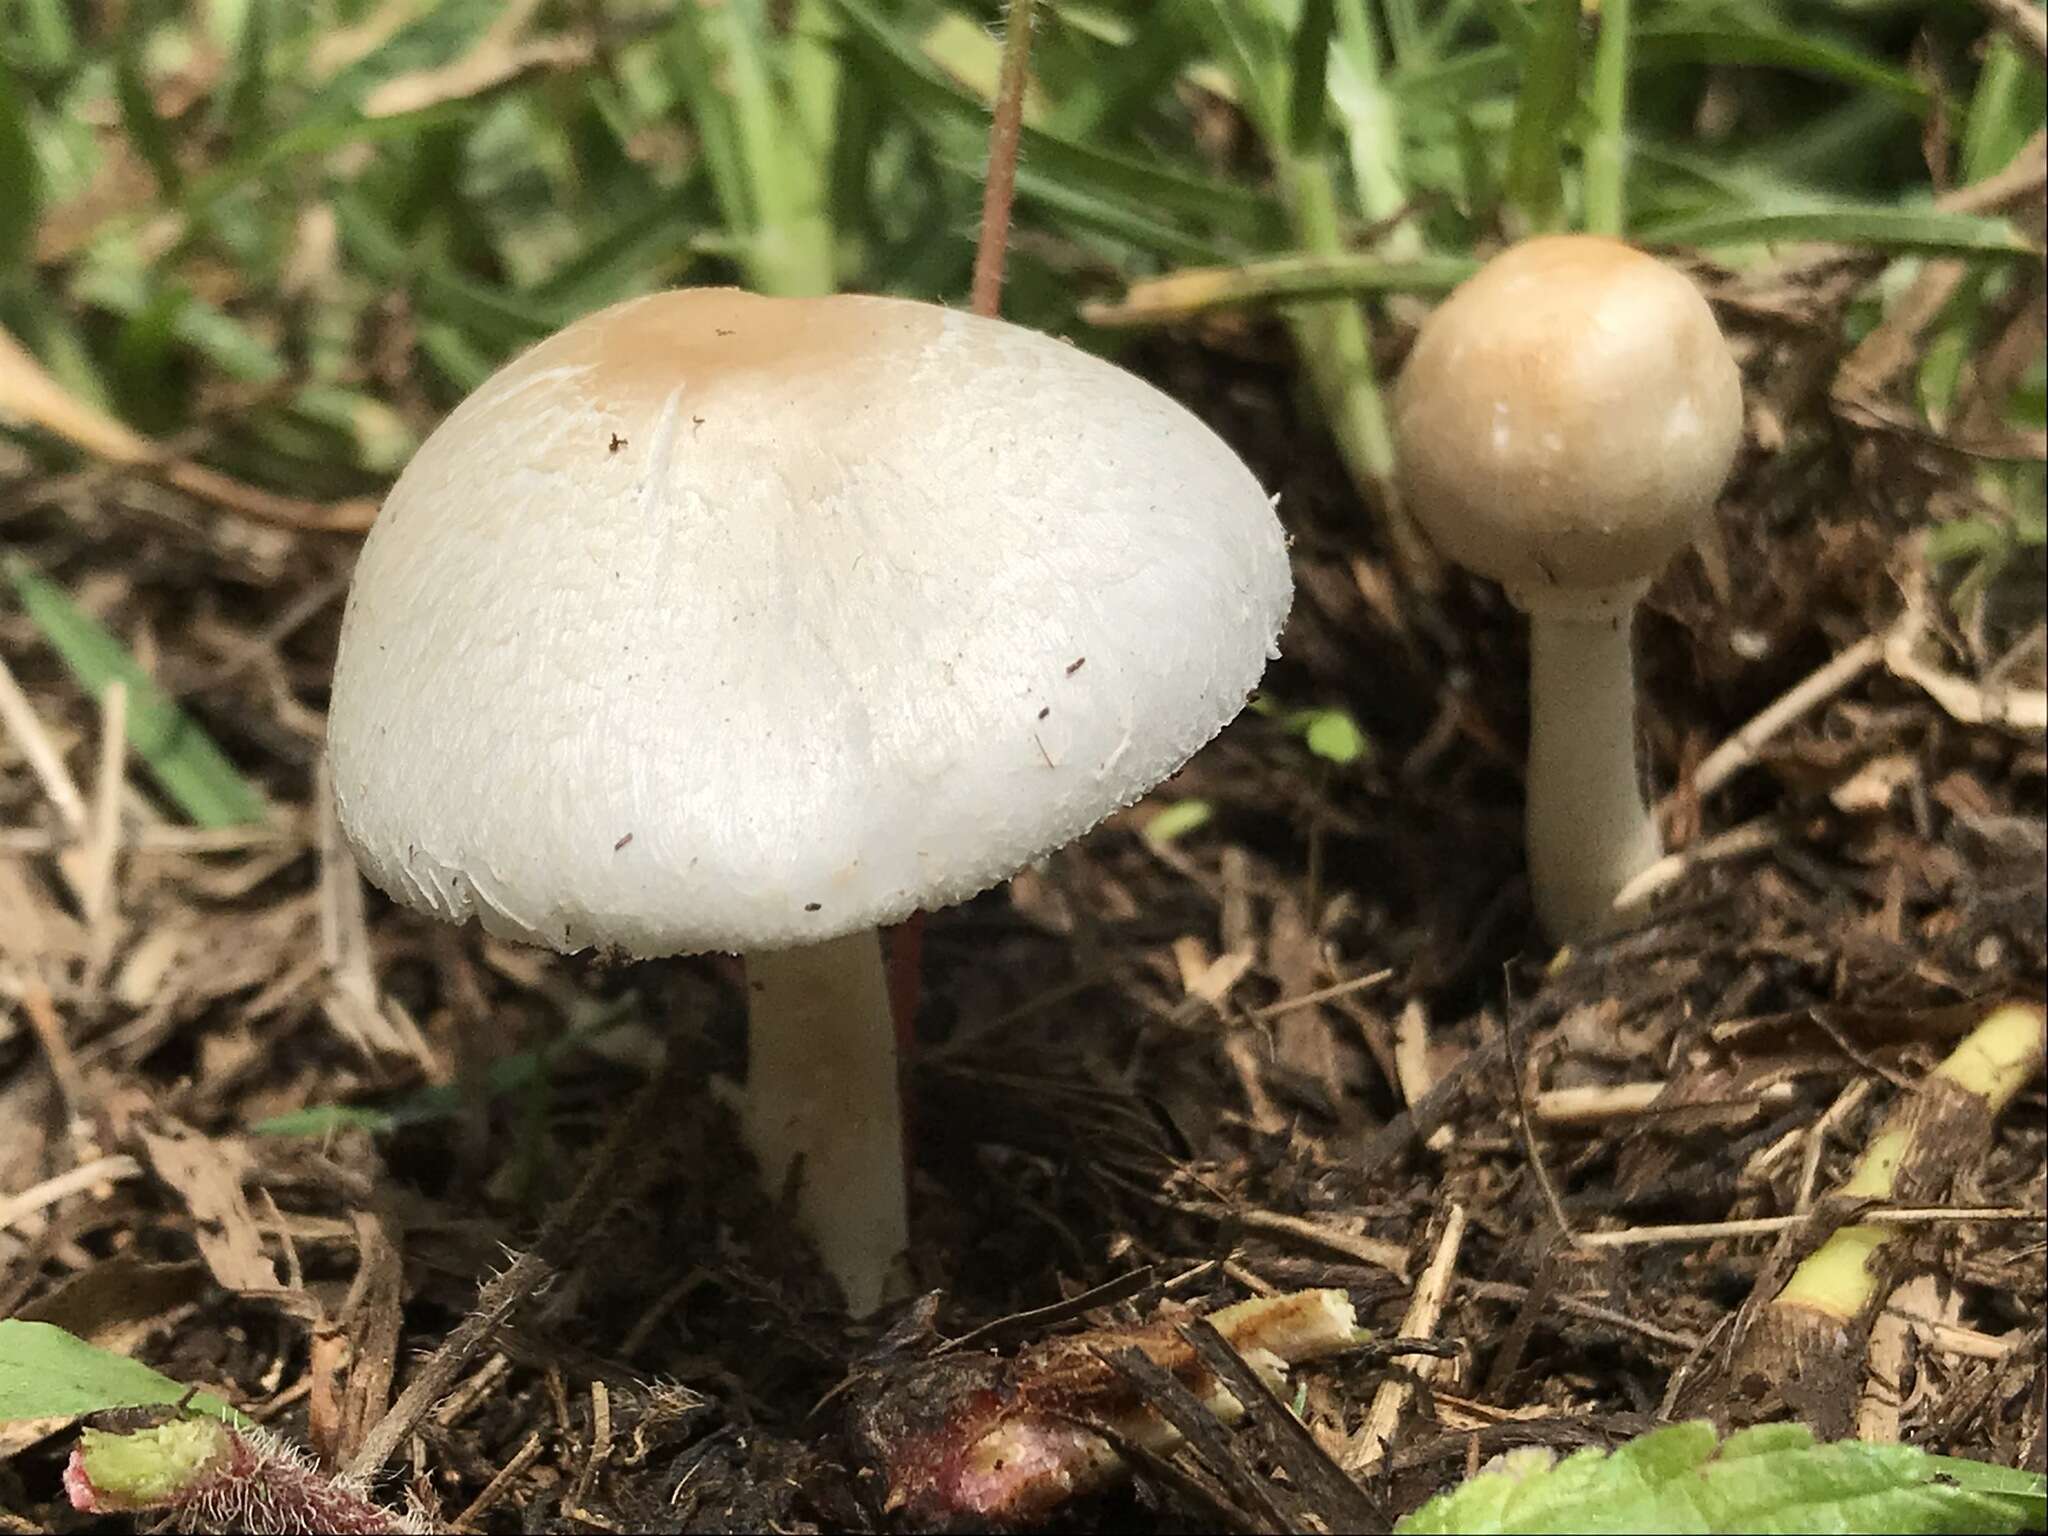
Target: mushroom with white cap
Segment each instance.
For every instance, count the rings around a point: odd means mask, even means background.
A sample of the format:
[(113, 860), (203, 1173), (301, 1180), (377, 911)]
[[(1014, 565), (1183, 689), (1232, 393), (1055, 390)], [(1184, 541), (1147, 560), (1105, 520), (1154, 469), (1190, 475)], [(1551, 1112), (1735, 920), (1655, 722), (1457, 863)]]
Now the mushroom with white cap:
[(1395, 407), (1401, 481), (1416, 517), (1450, 558), (1497, 582), (1531, 619), (1531, 712), (1526, 825), (1530, 878), (1537, 915), (1552, 938), (1570, 942), (1598, 931), (1623, 885), (1659, 856), (1659, 837), (1638, 783), (1630, 620), (1649, 583), (1689, 540), (1720, 491), (1742, 437), (1740, 374), (1706, 300), (1685, 277), (1641, 251), (1600, 236), (1550, 236), (1525, 241), (1495, 258), (1428, 316), (1397, 384)]
[(331, 702), (328, 747), (342, 831), (370, 880), (407, 906), (565, 952), (594, 946), (633, 958), (727, 950), (746, 955), (751, 1036), (743, 1125), (772, 1190), (800, 1159), (798, 1215), (855, 1310), (871, 1310), (906, 1239), (898, 1069), (876, 927), (971, 896), (1081, 833), (1173, 772), (1240, 710), (1272, 653), (1292, 596), (1284, 536), (1249, 469), (1190, 412), (1134, 376), (1051, 337), (924, 303), (872, 297), (785, 299), (700, 288), (630, 300), (576, 322), (495, 373), (428, 438), (394, 487), (365, 543), (349, 594)]

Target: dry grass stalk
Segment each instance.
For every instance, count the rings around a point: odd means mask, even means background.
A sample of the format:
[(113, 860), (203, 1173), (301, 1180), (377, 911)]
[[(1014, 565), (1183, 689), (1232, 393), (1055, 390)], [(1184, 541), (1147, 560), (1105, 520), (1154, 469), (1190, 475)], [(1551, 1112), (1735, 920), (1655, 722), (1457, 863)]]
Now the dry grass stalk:
[[(1362, 1477), (1382, 1460), (1418, 1379), (1426, 1383), (1436, 1375), (1444, 1362), (1432, 1358), (1415, 1361), (1412, 1376), (1391, 1377), (1378, 1387), (1366, 1419), (1339, 1456), (1340, 1465), (1355, 1477)], [(1455, 1203), (1449, 1205), (1442, 1232), (1431, 1260), (1418, 1281), (1400, 1328), (1402, 1338), (1433, 1338), (1454, 1277), (1467, 1222), (1465, 1208)]]

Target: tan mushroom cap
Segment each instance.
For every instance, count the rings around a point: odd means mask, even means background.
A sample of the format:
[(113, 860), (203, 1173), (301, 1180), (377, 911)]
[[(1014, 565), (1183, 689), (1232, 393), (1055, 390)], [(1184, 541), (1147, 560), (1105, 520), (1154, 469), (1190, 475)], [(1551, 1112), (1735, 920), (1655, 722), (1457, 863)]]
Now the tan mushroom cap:
[(1685, 276), (1623, 243), (1599, 236), (1538, 237), (1510, 248), (1457, 289), (1426, 321), (1399, 381), (1395, 403), (1403, 488), (1414, 513), (1443, 551), (1469, 569), (1500, 582), (1524, 609), (1570, 610), (1626, 606), (1684, 545), (1720, 490), (1742, 437), (1740, 374), (1707, 302)]

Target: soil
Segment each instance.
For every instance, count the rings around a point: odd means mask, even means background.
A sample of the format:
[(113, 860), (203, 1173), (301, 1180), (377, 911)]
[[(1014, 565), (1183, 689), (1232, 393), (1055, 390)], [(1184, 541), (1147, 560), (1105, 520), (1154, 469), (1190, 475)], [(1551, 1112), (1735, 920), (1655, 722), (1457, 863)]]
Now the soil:
[[(1920, 531), (1975, 508), (1971, 463), (1942, 442), (1854, 414), (1801, 381), (1832, 328), (1817, 296), (1793, 317), (1731, 303), (1763, 417), (1711, 534), (1656, 587), (1638, 626), (1645, 736), (1678, 872), (1614, 934), (1558, 955), (1533, 930), (1519, 852), (1525, 630), (1495, 589), (1446, 570), (1431, 591), (1395, 568), (1327, 440), (1293, 399), (1278, 332), (1233, 321), (1147, 343), (1127, 360), (1206, 414), (1267, 480), (1295, 542), (1298, 600), (1267, 698), (1145, 802), (997, 890), (929, 919), (913, 1073), (916, 1302), (853, 1324), (754, 1172), (709, 1081), (744, 1063), (735, 965), (713, 957), (619, 967), (491, 943), (368, 899), (366, 952), (349, 953), (348, 895), (312, 816), (325, 685), (353, 542), (245, 523), (146, 483), (18, 465), (3, 537), (115, 629), (282, 809), (282, 836), (210, 853), (141, 840), (125, 854), (110, 915), (85, 922), (46, 851), (0, 848), (11, 1007), (0, 1017), (0, 1190), (10, 1196), (100, 1156), (137, 1162), (0, 1233), (0, 1313), (49, 1320), (226, 1397), (333, 1466), (347, 1465), (517, 1252), (535, 1255), (468, 1357), (398, 1437), (379, 1490), (478, 1531), (887, 1528), (873, 1425), (952, 1401), (923, 1364), (942, 1342), (982, 1329), (967, 1356), (1304, 1287), (1343, 1287), (1377, 1339), (1395, 1335), (1455, 1208), (1465, 1224), (1434, 1333), (1449, 1360), (1363, 1348), (1300, 1369), (1298, 1411), (1320, 1449), (1342, 1458), (1386, 1382), (1416, 1386), (1363, 1490), (1389, 1520), (1511, 1445), (1608, 1446), (1643, 1430), (1711, 1361), (1760, 1275), (1820, 1230), (1578, 1247), (1565, 1234), (1794, 1214), (1840, 1179), (1874, 1121), (1996, 1003), (2041, 999), (2048, 970), (2041, 737), (1967, 719), (1880, 659), (1850, 675), (1708, 795), (1694, 781), (1715, 747), (1831, 658), (1918, 615), (1914, 654), (1956, 679), (2041, 688), (2040, 561), (2023, 555), (1971, 603), (1954, 604), (1926, 570)], [(1909, 1339), (1899, 1437), (1934, 1450), (2044, 1469), (2043, 1092), (2034, 1084), (1950, 1177), (1955, 1206), (2024, 1208), (2037, 1218), (1927, 1223), (1899, 1277), (1928, 1274), (1937, 1322)], [(1270, 1483), (1275, 1452), (1242, 1434), (1218, 1458), (1184, 1457), (1041, 1517), (1054, 1530), (1195, 1530), (1244, 1515), (1243, 1467)], [(96, 719), (19, 611), (0, 612), (0, 649), (75, 771), (90, 781)], [(102, 1529), (65, 1506), (58, 1480), (73, 1435), (64, 1427), (0, 1446), (0, 1516), (11, 1529)], [(666, 1095), (603, 1197), (542, 1225), (650, 1076)], [(1370, 749), (1348, 765), (1315, 756), (1287, 714), (1308, 707), (1348, 710)], [(33, 775), (0, 759), (0, 826), (56, 826)], [(1170, 843), (1142, 835), (1151, 816), (1184, 799), (1206, 802), (1209, 820)], [(1295, 1475), (1278, 1509), (1305, 1528), (1344, 1526)], [(1573, 1124), (1541, 1111), (1564, 1089), (1596, 1106)], [(30, 1013), (46, 985), (58, 1041)], [(336, 1109), (401, 1106), (393, 1124)], [(1654, 1100), (1591, 1091), (1649, 1082)], [(1026, 1316), (1080, 1295), (1079, 1314)]]

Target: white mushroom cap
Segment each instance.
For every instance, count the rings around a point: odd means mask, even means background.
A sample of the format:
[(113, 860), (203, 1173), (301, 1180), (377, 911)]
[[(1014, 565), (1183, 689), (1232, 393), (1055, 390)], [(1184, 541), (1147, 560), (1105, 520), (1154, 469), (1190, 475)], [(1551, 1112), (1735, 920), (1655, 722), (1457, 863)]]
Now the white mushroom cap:
[(331, 705), (329, 748), (342, 829), (371, 880), (407, 905), (563, 951), (598, 945), (633, 956), (807, 945), (968, 897), (1085, 830), (1174, 771), (1240, 710), (1274, 648), (1292, 596), (1284, 539), (1266, 495), (1228, 447), (1186, 409), (1131, 375), (1046, 335), (929, 305), (883, 298), (769, 299), (731, 290), (681, 290), (627, 302), (581, 320), (502, 368), (432, 433), (394, 487), (363, 549), (346, 611)]
[(1524, 609), (1623, 610), (1686, 544), (1726, 478), (1742, 434), (1741, 377), (1710, 308), (1689, 279), (1642, 252), (1604, 237), (1568, 235), (1535, 238), (1508, 249), (1460, 287), (1426, 320), (1400, 378), (1395, 402), (1402, 478), (1413, 511), (1445, 553), (1469, 569), (1498, 581)]

